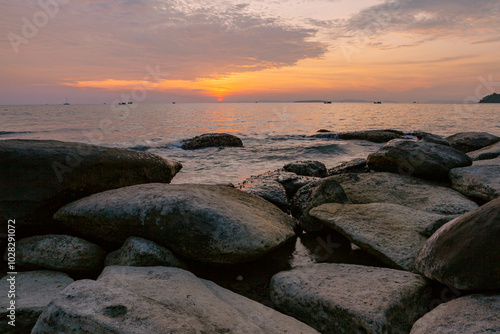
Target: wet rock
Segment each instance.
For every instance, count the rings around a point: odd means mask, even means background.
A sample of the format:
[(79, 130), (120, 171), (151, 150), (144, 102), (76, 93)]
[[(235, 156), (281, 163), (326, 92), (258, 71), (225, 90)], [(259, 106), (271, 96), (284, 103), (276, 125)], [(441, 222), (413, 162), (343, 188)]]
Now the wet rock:
[(398, 173), (402, 174), (434, 179), (439, 178), (445, 179), (449, 171), (453, 168), (464, 167), (472, 165), (472, 160), (464, 153), (450, 147), (423, 141), (418, 141), (397, 139), (391, 141), (375, 153), (369, 155), (367, 161), (369, 168), (376, 171)]
[(497, 143), (478, 150), (467, 153), (471, 158), (471, 159), (475, 161), (478, 160), (483, 160), (492, 159), (496, 158), (500, 156), (500, 142)]
[(400, 131), (394, 130), (368, 130), (366, 131), (345, 132), (338, 134), (339, 139), (346, 140), (364, 140), (377, 143), (382, 143), (387, 142), (394, 139), (400, 138), (404, 138), (404, 133)]
[(286, 315), (220, 287), (212, 282), (199, 279), (191, 273), (177, 268), (155, 267), (120, 267), (112, 266), (105, 269), (97, 281), (84, 280), (75, 282), (59, 294), (40, 317), (32, 333), (36, 334), (47, 333), (158, 333), (287, 333), (317, 333), (314, 329)]
[(489, 201), (494, 199), (500, 197), (500, 165), (476, 165), (469, 167), (452, 169), (449, 174), (449, 177), (452, 183), (452, 188), (467, 196), (477, 198), (485, 201)]
[[(63, 272), (81, 277), (90, 277), (97, 274), (103, 269), (106, 253), (100, 246), (80, 238), (64, 235), (43, 235), (30, 237), (19, 240), (16, 244), (16, 264), (29, 269), (46, 269)], [(7, 258), (7, 251), (4, 257)]]
[(444, 216), (416, 210), (396, 204), (382, 203), (372, 203), (370, 204), (325, 204), (311, 210), (310, 215), (339, 232), (346, 236), (350, 241), (394, 268), (415, 272), (415, 260), (419, 251), (427, 240), (421, 233), (429, 224), (443, 218)]
[(327, 170), (325, 166), (322, 162), (316, 161), (297, 161), (299, 162), (290, 163), (284, 166), (283, 168), (285, 171), (294, 173), (298, 175), (304, 176), (321, 177), (325, 177), (327, 174)]
[[(15, 276), (15, 281), (9, 280), (11, 276), (4, 276), (0, 281), (0, 289), (4, 294), (0, 300), (0, 316), (2, 320), (0, 323), (0, 332), (7, 334), (21, 334), (30, 333), (38, 318), (53, 298), (57, 294), (74, 281), (67, 274), (50, 271), (31, 271), (19, 273)], [(12, 283), (14, 283), (15, 289), (15, 327), (8, 324), (11, 319), (7, 317), (10, 313), (10, 300), (7, 295), (10, 290)]]
[(180, 260), (170, 251), (154, 242), (142, 238), (134, 237), (130, 237), (125, 242), (121, 248), (116, 251), (111, 253), (106, 257), (105, 264), (107, 266), (157, 266), (176, 267), (185, 269), (186, 265)]
[(152, 154), (116, 148), (109, 148), (77, 143), (43, 140), (1, 140), (0, 146), (0, 220), (6, 221), (14, 216), (17, 220), (17, 230), (24, 236), (51, 233), (60, 233), (59, 229), (51, 220), (54, 213), (64, 205), (80, 198), (106, 190), (138, 184), (155, 182), (168, 183), (182, 167), (180, 163), (167, 160)]
[(483, 290), (500, 288), (500, 238), (500, 199), (496, 199), (473, 211), (461, 216), (446, 224), (431, 236), (420, 251), (416, 263), (416, 269), (427, 277), (463, 290)]
[(358, 158), (360, 159), (354, 159), (350, 161), (342, 163), (339, 165), (328, 170), (328, 175), (330, 176), (349, 173), (365, 173), (369, 172), (369, 168), (368, 168), (366, 159)]
[(285, 188), (281, 184), (276, 181), (272, 180), (260, 179), (256, 178), (245, 181), (236, 187), (245, 192), (253, 194), (258, 196), (272, 203), (277, 206), (284, 211), (287, 212), (288, 208), (288, 200)]
[(150, 184), (128, 187), (96, 194), (67, 205), (56, 213), (55, 218), (64, 225), (81, 235), (109, 242), (122, 243), (130, 236), (136, 236), (154, 241), (180, 255), (195, 260), (212, 263), (236, 263), (255, 259), (278, 247), (294, 236), (295, 221), (274, 205), (256, 196), (224, 186), (185, 184), (179, 185), (157, 184)]
[(290, 271), (276, 274), (271, 281), (271, 298), (280, 310), (308, 324), (322, 333), (348, 334), (361, 333), (408, 333), (414, 322), (427, 312), (431, 299), (431, 294), (429, 285), (423, 277), (410, 273), (393, 269), (341, 264), (315, 264), (309, 266), (296, 268)]
[(475, 294), (456, 299), (440, 305), (417, 321), (413, 326), (410, 334), (432, 334), (479, 333), (491, 333), (500, 332), (500, 295)]
[(240, 138), (226, 133), (210, 133), (206, 134), (203, 134), (190, 139), (184, 140), (181, 148), (185, 150), (193, 150), (210, 147), (243, 147), (243, 144)]
[(466, 153), (468, 152), (475, 151), (480, 149), (494, 144), (500, 141), (500, 137), (484, 132), (463, 132), (447, 137), (446, 139), (451, 145), (454, 148)]
[(478, 208), (477, 204), (455, 190), (444, 187), (438, 186), (430, 182), (412, 177), (389, 173), (369, 173), (365, 174), (349, 174), (333, 176), (331, 177), (341, 185), (350, 201), (354, 204), (383, 203), (391, 203), (403, 205), (417, 210), (446, 215), (453, 215), (462, 214)]

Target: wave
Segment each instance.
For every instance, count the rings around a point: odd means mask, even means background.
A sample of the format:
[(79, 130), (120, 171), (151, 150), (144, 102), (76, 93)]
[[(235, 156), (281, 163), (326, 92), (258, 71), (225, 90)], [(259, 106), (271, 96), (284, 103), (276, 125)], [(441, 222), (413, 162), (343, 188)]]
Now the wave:
[(0, 136), (14, 135), (19, 134), (26, 134), (33, 133), (35, 132), (27, 131), (0, 131)]

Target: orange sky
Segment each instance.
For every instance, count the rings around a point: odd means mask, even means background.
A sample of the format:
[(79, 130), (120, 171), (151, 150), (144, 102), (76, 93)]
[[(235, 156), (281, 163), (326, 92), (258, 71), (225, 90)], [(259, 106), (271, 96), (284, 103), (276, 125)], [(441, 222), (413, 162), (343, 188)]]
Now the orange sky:
[(447, 100), (461, 101), (500, 90), (499, 24), (500, 2), (487, 0), (475, 1), (454, 0), (450, 1), (402, 0), (394, 1), (362, 0), (353, 5), (351, 1), (282, 1), (270, 4), (264, 1), (217, 1), (213, 2), (148, 0), (75, 1), (45, 0), (42, 6), (30, 0), (8, 0), (0, 3), (0, 62), (2, 69), (0, 80), (0, 104), (35, 103), (60, 103), (67, 95), (73, 103), (97, 103), (110, 102), (124, 95), (141, 102), (187, 102), (324, 99), (333, 100), (351, 99), (412, 101)]

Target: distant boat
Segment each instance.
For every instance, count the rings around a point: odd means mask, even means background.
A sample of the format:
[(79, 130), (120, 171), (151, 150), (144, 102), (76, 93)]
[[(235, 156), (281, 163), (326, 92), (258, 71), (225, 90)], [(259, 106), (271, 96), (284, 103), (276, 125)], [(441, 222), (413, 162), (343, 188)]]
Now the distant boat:
[(380, 101), (374, 101), (374, 104), (382, 104), (382, 102)]
[(122, 102), (120, 102), (119, 105), (126, 105), (128, 103)]
[(127, 103), (129, 104), (133, 104), (133, 102), (131, 101), (129, 102)]
[(332, 102), (330, 101), (324, 101), (324, 104), (332, 104)]
[(176, 104), (176, 102), (172, 102), (172, 104)]
[(66, 99), (65, 103), (62, 104), (64, 105), (70, 105), (70, 103), (68, 101), (67, 96)]

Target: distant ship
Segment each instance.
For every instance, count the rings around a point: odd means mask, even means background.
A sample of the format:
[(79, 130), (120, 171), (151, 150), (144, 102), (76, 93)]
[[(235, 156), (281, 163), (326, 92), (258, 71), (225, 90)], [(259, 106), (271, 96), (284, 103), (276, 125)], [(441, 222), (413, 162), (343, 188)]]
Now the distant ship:
[(330, 101), (324, 101), (324, 104), (332, 104), (332, 102)]
[(129, 101), (131, 102), (128, 102), (129, 105), (133, 104), (133, 102)]
[(374, 104), (382, 104), (382, 102), (380, 101), (374, 101)]
[(66, 96), (66, 101), (62, 104), (65, 105), (70, 105), (70, 102), (69, 104), (68, 100)]

